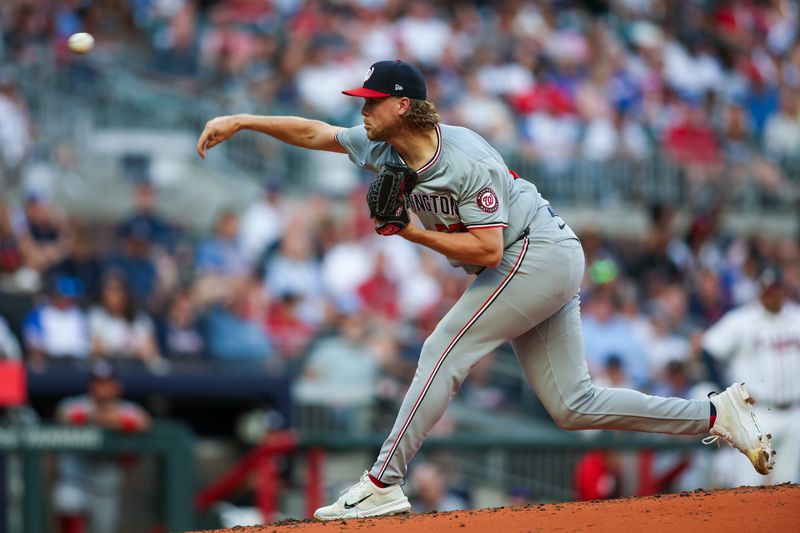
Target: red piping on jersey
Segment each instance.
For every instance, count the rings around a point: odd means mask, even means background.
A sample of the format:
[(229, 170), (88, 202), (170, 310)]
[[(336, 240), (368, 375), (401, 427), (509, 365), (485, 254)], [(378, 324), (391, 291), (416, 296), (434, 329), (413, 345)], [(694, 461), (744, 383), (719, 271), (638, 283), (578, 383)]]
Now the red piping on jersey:
[(432, 167), (438, 160), (441, 154), (443, 142), (441, 130), (439, 124), (436, 124), (437, 140), (437, 148), (436, 152), (431, 160), (416, 171), (419, 174), (426, 171)]
[(467, 331), (499, 295), (501, 291), (505, 288), (519, 269), (528, 247), (528, 240), (524, 238), (521, 252), (510, 272), (497, 288), (478, 310), (461, 329), (449, 344), (442, 354), (434, 367), (419, 396), (401, 429), (385, 460), (376, 477), (380, 481), (398, 445), (409, 425), (412, 419), (444, 360), (454, 347)]
[(508, 225), (504, 223), (491, 223), (489, 224), (478, 224), (466, 225), (467, 229), (471, 229), (500, 228), (508, 228)]
[(519, 177), (520, 177), (518, 173), (512, 169), (508, 168), (509, 172), (512, 176), (514, 180), (519, 179)]

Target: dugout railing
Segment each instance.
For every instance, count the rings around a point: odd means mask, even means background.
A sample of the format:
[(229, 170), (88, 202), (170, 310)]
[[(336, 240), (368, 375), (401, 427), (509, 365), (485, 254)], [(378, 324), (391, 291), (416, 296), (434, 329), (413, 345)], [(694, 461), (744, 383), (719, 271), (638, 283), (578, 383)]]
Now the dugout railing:
[[(344, 479), (329, 478), (330, 465), (347, 456), (352, 463), (354, 453), (361, 459), (374, 456), (385, 438), (384, 434), (310, 433), (287, 431), (271, 433), (214, 482), (196, 491), (193, 458), (194, 434), (183, 425), (170, 422), (157, 422), (151, 431), (143, 434), (129, 435), (88, 427), (0, 425), (0, 452), (5, 460), (14, 456), (22, 465), (22, 491), (19, 511), (23, 518), (20, 531), (30, 533), (46, 531), (49, 501), (42, 464), (44, 455), (66, 451), (93, 454), (153, 455), (159, 460), (161, 521), (167, 532), (189, 531), (201, 524), (213, 506), (244, 486), (253, 486), (255, 504), (266, 522), (285, 517), (300, 518), (312, 516), (313, 510), (335, 495)], [(653, 469), (653, 456), (660, 451), (689, 452), (700, 448), (696, 440), (627, 433), (568, 433), (548, 425), (536, 425), (523, 434), (503, 434), (496, 431), (461, 432), (445, 436), (431, 436), (424, 444), (417, 461), (443, 453), (461, 472), (468, 483), (495, 487), (504, 490), (512, 486), (531, 487), (539, 502), (572, 500), (571, 479), (577, 459), (588, 450), (626, 450), (636, 462), (637, 494), (645, 495), (657, 492), (659, 475)], [(293, 465), (288, 474), (284, 467), (290, 457)]]
[[(88, 454), (109, 454), (150, 455), (159, 459), (159, 468), (161, 495), (158, 499), (163, 502), (162, 523), (168, 532), (188, 531), (194, 527), (195, 519), (192, 503), (194, 483), (192, 456), (194, 434), (182, 424), (175, 422), (158, 421), (148, 432), (139, 434), (124, 434), (93, 427), (72, 427), (49, 425), (0, 425), (0, 452), (4, 466), (14, 459), (21, 463), (21, 502), (16, 502), (13, 494), (6, 494), (6, 512), (9, 506), (20, 504), (16, 511), (22, 511), (21, 531), (25, 533), (41, 533), (47, 531), (47, 511), (50, 499), (47, 493), (42, 461), (44, 454), (63, 452), (76, 452)], [(2, 479), (6, 484), (9, 479)], [(6, 530), (0, 526), (0, 531)]]

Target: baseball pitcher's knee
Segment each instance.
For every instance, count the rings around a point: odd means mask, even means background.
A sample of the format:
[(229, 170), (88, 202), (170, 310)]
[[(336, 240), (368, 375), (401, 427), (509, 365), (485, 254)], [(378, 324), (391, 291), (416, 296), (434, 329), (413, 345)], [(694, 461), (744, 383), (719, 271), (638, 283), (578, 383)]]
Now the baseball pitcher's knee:
[(585, 412), (582, 408), (594, 393), (594, 386), (589, 384), (589, 387), (579, 395), (570, 399), (562, 400), (559, 396), (555, 402), (548, 406), (548, 411), (556, 424), (562, 429), (570, 431), (589, 429), (594, 427), (595, 417), (589, 413)]
[(431, 334), (423, 343), (420, 354), (420, 360), (427, 360), (431, 359), (435, 361), (443, 352), (446, 347), (438, 338)]
[(551, 415), (558, 426), (562, 429), (569, 431), (574, 431), (592, 428), (591, 425), (583, 414), (566, 409), (558, 412), (556, 416)]
[(557, 426), (565, 430), (574, 430), (574, 421), (575, 417), (573, 412), (568, 407), (565, 403), (559, 401), (557, 405), (548, 406), (548, 412)]
[(446, 346), (443, 346), (430, 336), (423, 344), (419, 359), (419, 363), (417, 371), (420, 379), (427, 380), (431, 372), (436, 372), (436, 380), (440, 383), (448, 383), (447, 389), (454, 395), (459, 389), (461, 385), (468, 375), (469, 367), (462, 364), (458, 358), (450, 357), (441, 362), (437, 369), (437, 364), (442, 357)]
[(436, 366), (442, 354), (443, 348), (440, 347), (438, 342), (433, 342), (429, 339), (424, 342), (419, 355), (418, 364), (418, 369), (422, 371), (425, 374), (429, 374)]

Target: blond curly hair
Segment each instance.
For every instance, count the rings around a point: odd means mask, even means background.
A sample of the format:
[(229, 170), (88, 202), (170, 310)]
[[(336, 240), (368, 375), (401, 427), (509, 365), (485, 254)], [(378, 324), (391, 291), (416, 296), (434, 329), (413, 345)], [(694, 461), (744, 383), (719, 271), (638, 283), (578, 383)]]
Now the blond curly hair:
[(435, 127), (441, 120), (435, 105), (431, 102), (424, 100), (412, 99), (408, 110), (403, 116), (403, 120), (408, 127), (413, 130), (429, 130)]

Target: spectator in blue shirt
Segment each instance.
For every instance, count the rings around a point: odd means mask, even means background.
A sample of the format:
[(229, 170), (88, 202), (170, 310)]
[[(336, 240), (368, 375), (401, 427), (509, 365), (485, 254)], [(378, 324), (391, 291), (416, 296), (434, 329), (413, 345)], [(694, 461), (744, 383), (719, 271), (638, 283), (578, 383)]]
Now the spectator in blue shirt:
[(238, 216), (234, 210), (225, 210), (218, 217), (215, 224), (214, 235), (199, 245), (196, 254), (196, 266), (199, 274), (214, 274), (227, 277), (244, 277), (250, 274), (251, 266), (244, 253), (238, 239)]
[(777, 112), (779, 108), (779, 93), (778, 88), (768, 82), (757, 66), (750, 64), (745, 69), (750, 82), (750, 86), (745, 96), (745, 104), (754, 127), (756, 135), (760, 138), (762, 135), (767, 121), (769, 117)]
[(90, 345), (89, 329), (86, 314), (76, 303), (84, 295), (84, 289), (80, 281), (75, 278), (63, 275), (56, 277), (52, 283), (49, 300), (29, 313), (24, 322), (23, 330), (30, 363), (37, 368), (43, 368), (47, 359), (58, 358), (75, 358), (84, 359), (88, 357)]
[(122, 249), (107, 260), (105, 267), (106, 272), (113, 270), (120, 271), (129, 284), (132, 293), (137, 302), (144, 303), (149, 302), (154, 295), (157, 284), (157, 270), (151, 254), (154, 231), (152, 224), (147, 219), (138, 219), (125, 227), (122, 234), (124, 239)]

